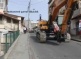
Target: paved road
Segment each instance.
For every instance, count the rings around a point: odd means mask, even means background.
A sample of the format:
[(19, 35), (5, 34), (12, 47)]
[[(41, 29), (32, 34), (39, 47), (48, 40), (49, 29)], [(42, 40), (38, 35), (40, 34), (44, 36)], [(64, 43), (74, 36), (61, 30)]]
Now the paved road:
[(30, 36), (30, 41), (29, 39), (30, 43), (30, 44), (34, 51), (36, 55), (36, 57), (38, 57), (40, 59), (81, 59), (81, 43), (79, 42), (72, 41), (69, 43), (62, 43), (59, 45), (55, 44), (57, 43), (53, 41), (48, 41), (47, 43), (43, 43), (43, 44), (37, 42), (36, 38), (34, 33), (31, 33)]
[(3, 56), (0, 56), (0, 59), (3, 59)]

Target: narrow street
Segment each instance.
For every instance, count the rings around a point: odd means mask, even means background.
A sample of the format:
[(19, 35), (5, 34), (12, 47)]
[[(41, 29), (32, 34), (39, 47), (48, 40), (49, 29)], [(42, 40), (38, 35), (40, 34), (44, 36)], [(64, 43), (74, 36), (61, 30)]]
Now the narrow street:
[[(0, 0), (0, 59), (81, 59), (81, 0), (15, 0)], [(66, 42), (58, 43), (62, 41), (69, 41), (71, 42)], [(56, 41), (50, 39), (52, 38), (55, 39), (56, 39)], [(49, 39), (51, 40), (47, 40), (46, 40), (46, 38)], [(44, 43), (39, 43), (41, 42), (46, 42)], [(36, 39), (39, 38), (40, 40)], [(52, 37), (50, 38), (48, 37)], [(58, 42), (56, 42), (57, 40)]]
[(38, 43), (37, 41), (34, 33), (30, 33), (30, 41), (29, 39), (30, 45), (35, 53), (37, 58), (42, 59), (81, 59), (81, 43), (80, 42), (72, 41), (69, 43), (62, 43), (59, 45), (58, 45), (53, 41), (49, 41), (45, 43)]

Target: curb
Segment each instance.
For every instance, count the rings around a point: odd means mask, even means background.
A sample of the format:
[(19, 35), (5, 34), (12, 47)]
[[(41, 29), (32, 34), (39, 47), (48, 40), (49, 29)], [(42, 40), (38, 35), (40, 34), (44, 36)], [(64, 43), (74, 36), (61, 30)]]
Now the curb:
[[(39, 59), (39, 58), (32, 47), (29, 41), (29, 45), (28, 43), (29, 47), (28, 51), (29, 49), (29, 59)], [(30, 35), (29, 33), (29, 37), (30, 39)]]
[(4, 59), (8, 59), (8, 57), (15, 46), (18, 41), (18, 40), (21, 35), (21, 33), (16, 40), (14, 42), (7, 52), (4, 56)]
[(71, 39), (71, 40), (79, 42), (81, 42), (81, 40)]

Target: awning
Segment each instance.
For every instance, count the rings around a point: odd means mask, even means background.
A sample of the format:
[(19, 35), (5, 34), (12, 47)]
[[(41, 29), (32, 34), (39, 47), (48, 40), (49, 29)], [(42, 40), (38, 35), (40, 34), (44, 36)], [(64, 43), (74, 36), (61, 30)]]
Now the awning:
[(5, 13), (4, 14), (0, 13), (0, 15), (11, 18), (11, 19), (18, 20), (19, 21), (18, 17), (22, 17), (20, 18), (24, 19), (24, 17), (11, 14)]

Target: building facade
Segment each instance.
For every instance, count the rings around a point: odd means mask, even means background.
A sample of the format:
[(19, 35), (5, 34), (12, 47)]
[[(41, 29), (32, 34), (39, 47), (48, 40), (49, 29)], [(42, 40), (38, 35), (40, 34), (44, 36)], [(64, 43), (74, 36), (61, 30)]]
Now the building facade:
[(38, 23), (36, 22), (31, 22), (31, 27), (32, 29), (38, 25)]
[[(22, 22), (23, 24), (24, 17), (16, 16), (18, 15), (6, 14), (2, 14), (4, 15), (0, 15), (0, 30), (4, 30), (4, 29), (9, 31), (13, 31), (20, 30), (21, 31), (22, 24), (21, 26)], [(14, 17), (14, 18), (13, 19), (13, 17)], [(23, 19), (22, 20), (22, 18), (23, 18)]]
[(28, 30), (31, 30), (32, 26), (31, 28), (31, 20), (25, 20), (24, 22), (26, 27), (27, 27)]
[(9, 14), (7, 13), (8, 9), (8, 5), (7, 7), (8, 3), (9, 0), (0, 0), (0, 30), (4, 30), (5, 29), (9, 31), (12, 31), (20, 29), (18, 30), (23, 31), (21, 29), (23, 28), (21, 28), (23, 24), (24, 17), (11, 14)]
[(4, 34), (15, 31), (19, 30), (21, 34), (22, 31), (23, 33), (23, 27), (24, 23), (23, 25), (24, 19), (24, 17), (20, 16), (7, 13), (8, 9), (7, 4), (8, 6), (8, 0), (0, 0), (0, 55), (3, 54), (3, 51), (1, 51), (1, 43), (4, 43), (5, 42), (4, 35)]
[(80, 26), (81, 22), (81, 0), (78, 0), (78, 9), (75, 10), (73, 14), (73, 16), (71, 22), (70, 31), (72, 35), (81, 35), (81, 24)]
[(7, 8), (8, 2), (8, 0), (0, 0), (0, 12), (5, 12), (3, 11), (7, 12), (8, 10), (8, 6)]

